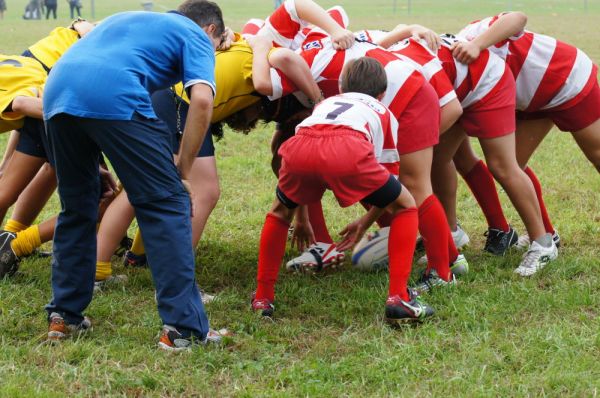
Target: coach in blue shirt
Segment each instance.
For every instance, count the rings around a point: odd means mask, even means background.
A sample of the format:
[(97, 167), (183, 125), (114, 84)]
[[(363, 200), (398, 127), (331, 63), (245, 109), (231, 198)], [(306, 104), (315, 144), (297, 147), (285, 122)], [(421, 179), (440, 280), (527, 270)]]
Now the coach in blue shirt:
[[(157, 293), (158, 311), (164, 325), (159, 345), (168, 350), (186, 349), (194, 341), (206, 341), (208, 322), (195, 281), (194, 251), (191, 245), (190, 200), (186, 182), (194, 159), (203, 140), (211, 118), (214, 92), (214, 51), (225, 31), (220, 9), (216, 4), (205, 0), (187, 0), (172, 13), (125, 12), (109, 17), (83, 39), (76, 43), (55, 65), (47, 81), (44, 96), (44, 112), (52, 160), (55, 165), (62, 208), (56, 227), (52, 273), (53, 298), (47, 306), (50, 340), (59, 340), (74, 332), (89, 328), (91, 322), (81, 314), (92, 300), (96, 257), (96, 224), (100, 191), (98, 161), (100, 150), (109, 159), (129, 196), (141, 229)], [(172, 85), (182, 80), (191, 100), (178, 160), (173, 162), (170, 133), (163, 122), (156, 119), (149, 94)]]

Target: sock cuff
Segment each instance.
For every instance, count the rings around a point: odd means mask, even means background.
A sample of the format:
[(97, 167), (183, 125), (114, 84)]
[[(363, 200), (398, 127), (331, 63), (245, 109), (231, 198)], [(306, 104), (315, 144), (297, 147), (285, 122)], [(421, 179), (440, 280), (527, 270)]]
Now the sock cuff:
[(437, 197), (433, 194), (432, 194), (426, 198), (421, 204), (422, 205), (418, 206), (418, 211), (419, 215), (420, 215), (428, 211), (431, 207), (436, 205), (437, 202), (440, 207), (441, 205), (438, 200)]
[(29, 227), (29, 225), (27, 225), (23, 224), (18, 221), (13, 219), (9, 219), (5, 224), (4, 228), (3, 229), (10, 232), (15, 233), (22, 231)]
[(145, 247), (143, 241), (143, 240), (139, 227), (138, 227), (135, 233), (130, 251), (134, 254), (138, 256), (145, 254)]
[(403, 217), (411, 214), (415, 214), (415, 216), (418, 216), (418, 211), (416, 207), (410, 207), (412, 208), (407, 208), (399, 211), (391, 218), (391, 222), (393, 222), (400, 217)]
[(98, 280), (104, 280), (108, 278), (108, 277), (112, 275), (112, 266), (111, 262), (106, 262), (98, 261), (96, 264), (96, 270), (95, 279)]

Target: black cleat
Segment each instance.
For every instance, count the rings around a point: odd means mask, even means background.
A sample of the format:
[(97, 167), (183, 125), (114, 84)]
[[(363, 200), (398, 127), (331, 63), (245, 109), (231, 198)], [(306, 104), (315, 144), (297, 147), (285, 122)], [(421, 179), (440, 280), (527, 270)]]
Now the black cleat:
[(487, 237), (485, 245), (484, 250), (492, 254), (499, 256), (504, 256), (508, 250), (508, 249), (517, 244), (518, 240), (518, 236), (515, 230), (511, 227), (509, 227), (509, 231), (505, 232), (501, 230), (491, 228), (483, 235)]
[(18, 268), (19, 264), (19, 258), (15, 254), (11, 246), (11, 242), (16, 238), (16, 234), (6, 231), (0, 231), (0, 280), (6, 276), (11, 276), (15, 274)]

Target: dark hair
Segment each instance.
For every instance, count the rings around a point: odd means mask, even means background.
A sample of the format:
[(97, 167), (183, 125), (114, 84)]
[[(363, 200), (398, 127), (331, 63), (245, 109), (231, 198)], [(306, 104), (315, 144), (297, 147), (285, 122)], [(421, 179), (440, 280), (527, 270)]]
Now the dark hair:
[(363, 57), (349, 61), (345, 66), (342, 72), (341, 79), (341, 92), (356, 92), (366, 94), (375, 98), (386, 91), (387, 87), (387, 79), (385, 71), (380, 62), (373, 58)]
[(294, 95), (287, 95), (272, 102), (266, 97), (262, 95), (259, 103), (260, 109), (257, 119), (249, 120), (242, 110), (231, 115), (223, 121), (233, 130), (247, 134), (256, 127), (257, 123), (261, 120), (265, 122), (276, 122), (287, 131), (293, 131), (296, 125), (300, 123), (307, 115), (303, 111), (310, 111), (310, 109), (305, 107)]
[(225, 27), (221, 10), (217, 4), (213, 2), (205, 0), (185, 0), (176, 10), (189, 18), (201, 27), (205, 27), (213, 23), (216, 27), (214, 34), (215, 37), (221, 36), (225, 32)]

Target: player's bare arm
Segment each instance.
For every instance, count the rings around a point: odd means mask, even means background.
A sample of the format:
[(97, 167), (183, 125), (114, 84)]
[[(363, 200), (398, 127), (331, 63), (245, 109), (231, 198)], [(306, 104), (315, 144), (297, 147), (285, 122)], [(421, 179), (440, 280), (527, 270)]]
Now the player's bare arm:
[(346, 226), (340, 233), (342, 240), (337, 245), (337, 251), (344, 251), (352, 248), (362, 238), (364, 234), (373, 223), (384, 213), (385, 209), (373, 207), (361, 217)]
[(42, 98), (36, 97), (18, 96), (13, 99), (11, 106), (12, 111), (26, 116), (38, 119), (42, 119), (43, 117)]
[(423, 26), (415, 24), (409, 25), (400, 24), (375, 43), (384, 48), (387, 48), (398, 42), (408, 38), (412, 38), (416, 40), (422, 39), (426, 41), (427, 45), (433, 52), (437, 52), (441, 43), (441, 40), (438, 34), (432, 30)]
[(453, 46), (453, 56), (462, 63), (469, 64), (476, 60), (482, 50), (518, 34), (523, 31), (527, 23), (527, 16), (521, 12), (511, 12), (503, 15), (483, 33), (470, 42), (456, 42)]
[(334, 48), (339, 49), (346, 49), (351, 47), (354, 42), (354, 34), (350, 31), (341, 27), (323, 8), (311, 0), (296, 0), (295, 2), (297, 15), (302, 19), (326, 31), (331, 37)]
[(315, 81), (308, 66), (302, 57), (300, 57), (297, 53), (290, 50), (281, 48), (274, 51), (269, 54), (269, 62), (272, 67), (278, 69), (292, 81), (296, 87), (306, 95), (315, 104), (323, 100), (323, 96), (321, 91)]

